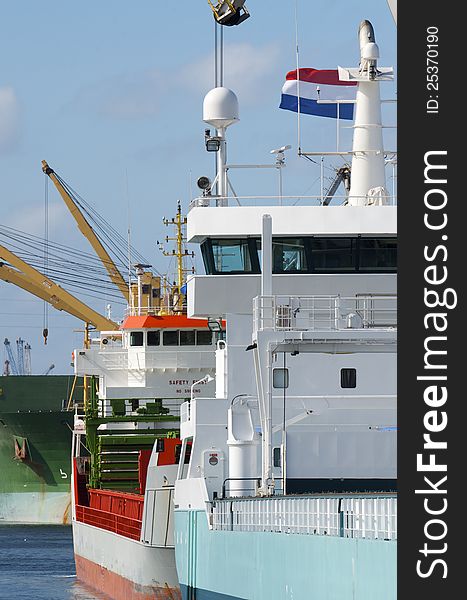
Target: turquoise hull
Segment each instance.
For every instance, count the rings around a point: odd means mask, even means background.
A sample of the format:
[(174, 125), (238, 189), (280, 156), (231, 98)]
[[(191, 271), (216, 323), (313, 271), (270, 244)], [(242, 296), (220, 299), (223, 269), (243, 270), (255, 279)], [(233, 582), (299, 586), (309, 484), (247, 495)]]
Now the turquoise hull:
[(176, 561), (183, 600), (387, 600), (396, 600), (396, 541), (388, 541), (344, 538), (320, 535), (308, 535), (262, 532), (215, 531), (209, 530), (205, 512), (175, 510), (175, 539)]

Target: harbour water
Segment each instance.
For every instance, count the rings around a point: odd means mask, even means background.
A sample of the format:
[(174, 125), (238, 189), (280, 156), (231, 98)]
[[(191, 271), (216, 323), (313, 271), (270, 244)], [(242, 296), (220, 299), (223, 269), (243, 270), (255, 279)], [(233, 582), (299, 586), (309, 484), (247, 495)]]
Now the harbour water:
[(66, 600), (109, 600), (106, 596), (97, 594), (76, 582), (71, 526), (13, 525), (0, 524), (0, 600)]

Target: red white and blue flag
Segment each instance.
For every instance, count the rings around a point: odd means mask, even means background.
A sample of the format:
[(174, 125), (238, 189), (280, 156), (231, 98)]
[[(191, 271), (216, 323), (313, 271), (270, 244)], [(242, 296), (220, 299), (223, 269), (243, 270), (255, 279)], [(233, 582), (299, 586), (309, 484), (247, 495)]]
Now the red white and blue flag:
[(282, 89), (280, 108), (298, 112), (300, 107), (300, 113), (326, 117), (353, 120), (354, 103), (329, 103), (329, 101), (354, 101), (356, 96), (357, 82), (339, 81), (338, 70), (319, 70), (311, 68), (299, 68), (299, 81), (297, 81), (297, 70), (290, 71), (286, 76), (286, 81)]

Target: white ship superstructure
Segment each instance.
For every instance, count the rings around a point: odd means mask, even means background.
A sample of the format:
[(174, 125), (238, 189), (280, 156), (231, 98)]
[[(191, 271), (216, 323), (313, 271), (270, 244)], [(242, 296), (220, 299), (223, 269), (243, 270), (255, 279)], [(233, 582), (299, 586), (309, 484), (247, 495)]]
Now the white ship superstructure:
[(395, 546), (395, 539), (396, 435), (396, 264), (397, 256), (396, 201), (387, 191), (378, 82), (391, 78), (391, 70), (377, 67), (378, 49), (371, 24), (364, 20), (359, 29), (361, 60), (358, 69), (340, 69), (341, 76), (359, 82), (349, 195), (341, 205), (287, 205), (284, 195), (266, 207), (253, 199), (226, 196), (228, 165), (224, 163), (226, 128), (239, 118), (232, 91), (213, 90), (204, 102), (204, 121), (216, 127), (220, 139), (217, 180), (222, 194), (214, 196), (206, 183), (204, 195), (193, 202), (188, 218), (188, 239), (201, 245), (206, 275), (193, 277), (188, 284), (188, 315), (195, 318), (226, 319), (226, 339), (218, 342), (216, 356), (216, 397), (199, 397), (181, 406), (182, 457), (188, 447), (191, 453), (188, 466), (180, 466), (175, 487), (175, 537), (177, 564), (183, 599), (199, 597), (259, 600), (270, 598), (393, 598), (395, 594)]

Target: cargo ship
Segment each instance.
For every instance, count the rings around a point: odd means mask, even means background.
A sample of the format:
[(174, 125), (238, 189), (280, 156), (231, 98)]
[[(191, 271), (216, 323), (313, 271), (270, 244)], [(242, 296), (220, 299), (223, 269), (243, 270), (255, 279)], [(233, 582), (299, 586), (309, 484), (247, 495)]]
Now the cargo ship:
[[(241, 600), (309, 598), (337, 600), (396, 599), (397, 485), (396, 481), (397, 211), (395, 195), (387, 192), (379, 90), (380, 82), (392, 79), (392, 69), (378, 67), (379, 52), (372, 25), (364, 20), (359, 27), (360, 66), (325, 73), (325, 79), (312, 84), (356, 87), (353, 150), (309, 153), (315, 156), (352, 158), (339, 172), (333, 190), (311, 199), (279, 195), (266, 203), (264, 197), (229, 195), (229, 171), (237, 166), (226, 163), (226, 129), (239, 120), (237, 97), (219, 81), (204, 99), (203, 120), (217, 131), (205, 130), (206, 149), (217, 153), (217, 172), (213, 183), (204, 175), (197, 182), (203, 193), (189, 206), (187, 240), (200, 245), (206, 274), (193, 276), (187, 283), (187, 313), (178, 324), (161, 314), (158, 323), (139, 306), (123, 327), (120, 340), (103, 331), (91, 347), (75, 351), (75, 373), (93, 377), (83, 415), (75, 417), (73, 452), (73, 539), (78, 578), (118, 600), (155, 598)], [(249, 16), (242, 1), (210, 5), (220, 25), (237, 24)], [(197, 333), (204, 322), (215, 336), (208, 351), (212, 366), (195, 362)], [(336, 118), (346, 102), (322, 100), (335, 107), (320, 111)], [(286, 146), (276, 149), (276, 169), (284, 168)], [(168, 390), (175, 381), (179, 393), (175, 403)], [(301, 69), (295, 72), (298, 79), (317, 69)], [(341, 182), (346, 190), (340, 200), (335, 193)], [(215, 390), (208, 385), (215, 373)]]
[[(287, 197), (281, 190), (276, 198), (231, 195), (229, 190), (239, 190), (238, 181), (228, 182), (235, 165), (226, 164), (226, 131), (239, 120), (238, 100), (234, 92), (220, 84), (205, 95), (202, 120), (217, 131), (213, 136), (206, 130), (206, 147), (217, 151), (216, 189), (205, 176), (199, 182), (204, 193), (189, 206), (187, 240), (201, 245), (206, 275), (196, 275), (188, 281), (188, 315), (196, 319), (218, 315), (226, 319), (226, 338), (217, 343), (215, 395), (195, 398), (181, 406), (181, 458), (174, 491), (174, 534), (177, 571), (183, 600), (266, 600), (273, 599), (394, 600), (396, 596), (397, 485), (396, 481), (397, 215), (396, 197), (386, 189), (386, 163), (396, 155), (383, 149), (380, 83), (392, 79), (392, 69), (378, 66), (379, 51), (371, 22), (362, 21), (358, 30), (359, 66), (329, 70), (302, 68), (288, 72), (280, 107), (335, 119), (350, 119), (349, 103), (355, 103), (352, 148), (304, 153), (319, 164), (338, 160), (342, 164), (330, 189), (314, 198)], [(275, 150), (278, 170), (284, 168), (287, 145)], [(353, 88), (354, 100), (340, 100), (344, 88)], [(217, 3), (232, 12), (241, 3)], [(341, 183), (345, 193), (335, 196)], [(325, 92), (334, 87), (332, 100)]]
[(81, 381), (75, 382), (74, 375), (14, 376), (0, 376), (0, 523), (71, 524), (71, 466), (70, 459), (73, 423), (73, 411), (66, 409), (74, 403), (82, 392)]
[(173, 491), (182, 445), (179, 436), (180, 403), (202, 393), (213, 393), (217, 334), (211, 330), (206, 319), (188, 319), (184, 313), (182, 250), (180, 206), (174, 224), (178, 226), (178, 267), (177, 298), (168, 306), (160, 306), (160, 294), (152, 292), (155, 280), (139, 281), (136, 305), (129, 309), (119, 331), (101, 331), (91, 337), (86, 347), (74, 351), (75, 373), (86, 379), (84, 407), (75, 414), (72, 459), (73, 471), (72, 506), (73, 545), (78, 580), (116, 600), (139, 600), (157, 598), (180, 599), (180, 594), (175, 562), (173, 531)]

